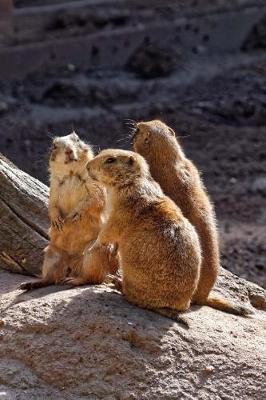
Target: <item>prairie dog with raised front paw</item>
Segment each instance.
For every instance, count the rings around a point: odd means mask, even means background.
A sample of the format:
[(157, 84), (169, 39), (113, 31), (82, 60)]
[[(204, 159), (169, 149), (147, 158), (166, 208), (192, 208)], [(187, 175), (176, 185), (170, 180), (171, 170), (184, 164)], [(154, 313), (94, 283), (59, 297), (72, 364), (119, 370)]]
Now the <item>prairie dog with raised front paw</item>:
[(49, 232), (50, 242), (45, 251), (41, 280), (20, 285), (22, 289), (30, 289), (55, 284), (62, 284), (67, 277), (79, 277), (86, 272), (86, 283), (101, 283), (104, 279), (107, 272), (115, 273), (118, 267), (118, 262), (115, 248), (111, 244), (100, 249), (93, 259), (89, 254), (89, 249), (97, 238), (104, 221), (104, 210), (106, 197), (105, 188), (88, 177), (86, 165), (93, 157), (93, 152), (90, 146), (82, 141), (75, 132), (67, 136), (54, 138), (49, 164), (50, 180), (49, 214), (51, 225)]

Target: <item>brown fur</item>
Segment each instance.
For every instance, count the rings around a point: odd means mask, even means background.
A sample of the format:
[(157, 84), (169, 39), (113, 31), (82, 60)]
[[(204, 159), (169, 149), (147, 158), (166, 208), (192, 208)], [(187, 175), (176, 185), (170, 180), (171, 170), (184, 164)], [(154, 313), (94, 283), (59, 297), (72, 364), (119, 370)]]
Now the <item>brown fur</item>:
[(199, 240), (194, 228), (171, 199), (164, 195), (160, 187), (151, 177), (148, 166), (144, 158), (135, 153), (121, 150), (104, 150), (88, 164), (89, 175), (107, 187), (107, 207), (109, 211), (109, 217), (102, 229), (93, 248), (114, 242), (118, 247), (123, 276), (122, 285), (123, 293), (129, 301), (139, 306), (153, 310), (167, 316), (178, 318), (177, 312), (187, 310), (190, 306), (191, 300), (197, 287), (201, 260), (201, 254)]
[(66, 280), (66, 284), (67, 283), (73, 286), (78, 286), (83, 285), (87, 283), (94, 284), (100, 284), (104, 282), (108, 274), (112, 275), (117, 273), (119, 266), (119, 259), (117, 251), (117, 246), (113, 246), (112, 244), (101, 246), (91, 247), (85, 252), (82, 267), (80, 272), (73, 277)]
[[(114, 265), (109, 268), (108, 260), (118, 268), (117, 256), (112, 245), (99, 250), (89, 257), (90, 248), (96, 239), (104, 221), (105, 191), (103, 187), (88, 177), (86, 165), (94, 157), (90, 146), (81, 141), (77, 135), (73, 133), (64, 137), (54, 138), (53, 147), (50, 157), (50, 186), (49, 213), (51, 224), (49, 232), (50, 242), (45, 251), (42, 272), (42, 279), (37, 282), (22, 284), (20, 288), (29, 289), (54, 284), (62, 284), (68, 276), (77, 277), (84, 283), (94, 283), (102, 277), (107, 273), (116, 271)], [(84, 279), (84, 270), (87, 274)], [(97, 271), (95, 264), (99, 266)]]
[(165, 124), (158, 120), (147, 122), (140, 122), (136, 124), (136, 129), (134, 137), (134, 150), (143, 156), (149, 164), (151, 173), (153, 177), (161, 186), (165, 194), (169, 196), (180, 208), (185, 216), (196, 229), (200, 240), (202, 252), (202, 260), (200, 276), (198, 286), (193, 297), (193, 302), (197, 304), (206, 305), (225, 311), (240, 315), (249, 314), (250, 310), (246, 308), (233, 304), (226, 300), (210, 294), (218, 276), (220, 264), (218, 237), (214, 210), (197, 168), (191, 161), (187, 159), (175, 135), (174, 131)]

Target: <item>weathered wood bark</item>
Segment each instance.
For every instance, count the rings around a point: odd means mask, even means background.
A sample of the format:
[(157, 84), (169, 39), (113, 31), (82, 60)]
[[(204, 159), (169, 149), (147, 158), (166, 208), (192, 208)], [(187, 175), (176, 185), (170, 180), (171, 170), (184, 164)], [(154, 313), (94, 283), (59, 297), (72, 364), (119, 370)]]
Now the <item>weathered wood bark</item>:
[[(48, 237), (47, 233), (49, 225), (47, 208), (48, 200), (48, 188), (36, 179), (32, 177), (20, 170), (8, 160), (0, 154), (0, 262), (0, 267), (10, 271), (30, 275), (35, 275), (40, 274), (43, 256), (43, 250), (48, 241)], [(266, 291), (257, 285), (240, 278), (222, 268), (217, 284), (215, 289), (225, 296), (235, 300), (250, 303), (257, 308), (266, 309)]]
[(48, 201), (48, 188), (36, 179), (32, 177), (20, 170), (8, 160), (0, 154), (0, 267), (23, 274), (35, 275), (40, 274), (43, 256), (42, 251), (45, 247), (48, 241), (48, 236), (47, 232), (49, 225), (47, 209)]

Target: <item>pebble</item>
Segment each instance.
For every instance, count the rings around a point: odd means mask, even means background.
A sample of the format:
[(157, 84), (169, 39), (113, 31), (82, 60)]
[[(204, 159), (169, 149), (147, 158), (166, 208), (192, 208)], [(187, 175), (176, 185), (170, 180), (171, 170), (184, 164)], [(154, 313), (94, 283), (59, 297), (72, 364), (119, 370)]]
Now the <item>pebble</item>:
[(6, 102), (2, 101), (0, 103), (0, 112), (4, 112), (8, 110), (8, 104)]
[(76, 69), (75, 65), (70, 63), (68, 65), (67, 63), (67, 68), (70, 72), (74, 72)]
[(251, 186), (251, 191), (254, 193), (259, 193), (263, 195), (264, 196), (266, 196), (266, 177), (264, 176), (262, 176), (255, 179)]
[(204, 371), (209, 374), (214, 372), (214, 368), (215, 370), (214, 366), (210, 365), (209, 365), (207, 366), (206, 366)]

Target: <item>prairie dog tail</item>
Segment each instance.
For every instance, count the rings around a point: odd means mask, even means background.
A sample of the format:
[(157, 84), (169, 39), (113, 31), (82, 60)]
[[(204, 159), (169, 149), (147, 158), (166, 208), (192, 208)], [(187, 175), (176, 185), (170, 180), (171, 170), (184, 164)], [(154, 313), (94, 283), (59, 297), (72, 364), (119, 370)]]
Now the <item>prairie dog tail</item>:
[(232, 302), (218, 295), (214, 294), (210, 294), (208, 298), (204, 300), (198, 301), (195, 302), (200, 305), (205, 305), (221, 311), (240, 316), (245, 316), (247, 317), (255, 313), (254, 312), (251, 308), (250, 308), (243, 305)]
[(32, 290), (49, 286), (53, 283), (52, 282), (47, 280), (41, 279), (37, 281), (34, 281), (27, 282), (20, 284), (19, 289), (23, 290), (28, 291)]
[(181, 324), (187, 329), (189, 329), (189, 323), (187, 319), (179, 314), (179, 312), (169, 308), (158, 308), (154, 309), (149, 309), (154, 312), (170, 319)]

